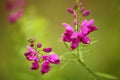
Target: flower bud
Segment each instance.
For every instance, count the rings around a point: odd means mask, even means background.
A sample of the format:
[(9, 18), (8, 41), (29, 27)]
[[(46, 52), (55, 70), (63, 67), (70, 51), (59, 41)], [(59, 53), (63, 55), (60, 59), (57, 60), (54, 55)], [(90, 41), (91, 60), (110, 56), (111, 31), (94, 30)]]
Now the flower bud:
[(78, 23), (77, 19), (74, 19), (74, 25), (77, 25)]
[(83, 12), (83, 16), (89, 16), (90, 12), (90, 10), (87, 10)]
[(68, 8), (67, 11), (71, 14), (73, 14), (73, 12), (72, 8)]
[(38, 43), (37, 48), (41, 48), (42, 47), (42, 43)]
[(49, 48), (44, 48), (43, 51), (48, 53), (52, 51), (52, 48), (48, 47)]

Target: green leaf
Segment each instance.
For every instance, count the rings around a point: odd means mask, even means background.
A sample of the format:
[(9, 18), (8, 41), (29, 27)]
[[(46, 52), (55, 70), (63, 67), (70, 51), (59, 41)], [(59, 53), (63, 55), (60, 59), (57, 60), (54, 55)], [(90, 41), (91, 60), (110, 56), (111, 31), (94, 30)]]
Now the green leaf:
[(98, 72), (96, 72), (96, 75), (109, 79), (118, 80), (118, 77), (104, 73)]

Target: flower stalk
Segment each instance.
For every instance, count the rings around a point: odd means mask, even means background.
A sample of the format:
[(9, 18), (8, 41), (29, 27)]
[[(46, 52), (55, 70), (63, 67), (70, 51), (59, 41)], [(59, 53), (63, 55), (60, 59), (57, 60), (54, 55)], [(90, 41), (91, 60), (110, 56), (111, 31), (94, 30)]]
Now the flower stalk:
[(77, 61), (90, 73), (95, 79), (96, 80), (100, 80), (94, 71), (93, 71), (82, 61), (81, 60), (79, 56), (80, 56), (79, 51), (79, 47), (77, 50)]

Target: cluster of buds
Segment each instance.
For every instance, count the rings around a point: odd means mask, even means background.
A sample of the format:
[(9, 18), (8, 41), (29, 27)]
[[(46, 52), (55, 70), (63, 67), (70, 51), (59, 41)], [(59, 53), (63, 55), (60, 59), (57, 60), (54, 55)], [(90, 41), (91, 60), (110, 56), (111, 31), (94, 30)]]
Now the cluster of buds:
[(25, 0), (7, 0), (6, 4), (7, 8), (9, 11), (10, 12), (9, 15), (8, 19), (10, 23), (15, 23), (22, 15), (23, 17), (24, 11), (24, 9), (26, 2)]
[(76, 3), (73, 5), (73, 8), (69, 8), (66, 10), (76, 18), (77, 16), (76, 17), (76, 12), (78, 12), (82, 14), (82, 16), (89, 16), (90, 12), (90, 10), (85, 10), (85, 8), (82, 2), (78, 3), (80, 4)]
[(78, 21), (80, 15), (78, 14), (82, 14), (83, 16), (87, 16), (91, 13), (90, 12), (89, 10), (85, 10), (83, 4), (82, 3), (76, 4), (75, 2), (73, 9), (72, 8), (68, 8), (67, 11), (74, 16), (74, 26), (73, 28), (70, 24), (64, 23), (61, 24), (66, 28), (66, 29), (62, 36), (62, 41), (64, 42), (68, 42), (72, 45), (70, 45), (70, 49), (73, 50), (77, 48), (78, 48), (80, 42), (84, 43), (85, 44), (90, 44), (91, 41), (89, 37), (88, 38), (88, 34), (96, 30), (98, 30), (98, 29), (94, 24), (94, 19), (86, 20), (88, 19), (82, 20), (83, 21), (79, 23), (79, 19)]
[(27, 46), (27, 52), (24, 53), (25, 56), (28, 61), (32, 61), (31, 71), (32, 70), (38, 70), (40, 67), (41, 66), (40, 72), (42, 73), (40, 74), (44, 74), (49, 72), (51, 67), (50, 68), (50, 64), (60, 64), (60, 59), (58, 55), (54, 53), (52, 53), (52, 48), (50, 47), (42, 48), (42, 43), (38, 43), (35, 47), (35, 42), (34, 44), (35, 40), (36, 39), (32, 38), (28, 40), (30, 43), (31, 44)]

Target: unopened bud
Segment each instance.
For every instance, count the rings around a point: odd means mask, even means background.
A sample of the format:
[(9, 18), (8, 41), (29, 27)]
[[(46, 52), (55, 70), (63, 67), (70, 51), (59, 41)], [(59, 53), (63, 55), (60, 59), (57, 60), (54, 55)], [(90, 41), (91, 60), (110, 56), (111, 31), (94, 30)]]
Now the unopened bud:
[(90, 10), (87, 10), (83, 12), (83, 16), (89, 16), (90, 12)]
[(68, 8), (67, 11), (71, 14), (73, 14), (73, 12), (72, 8)]

